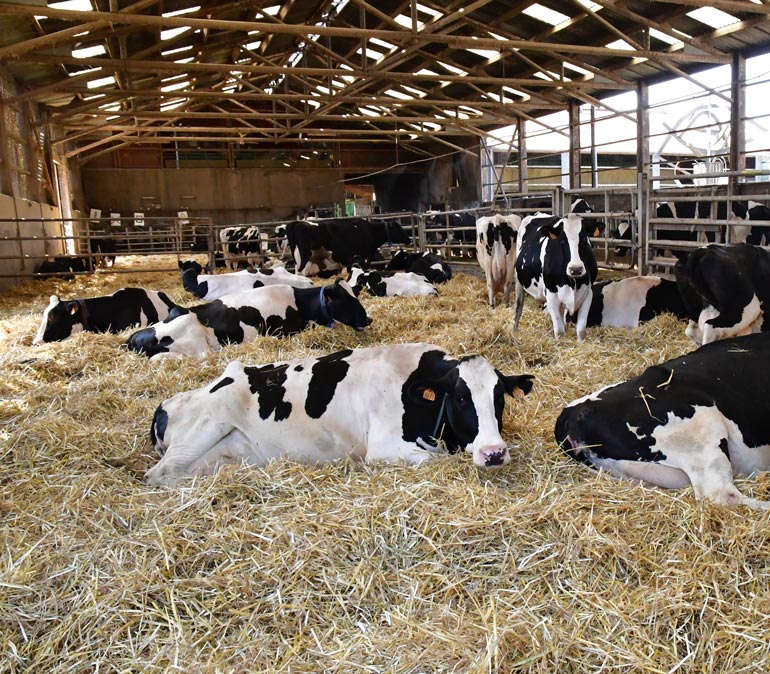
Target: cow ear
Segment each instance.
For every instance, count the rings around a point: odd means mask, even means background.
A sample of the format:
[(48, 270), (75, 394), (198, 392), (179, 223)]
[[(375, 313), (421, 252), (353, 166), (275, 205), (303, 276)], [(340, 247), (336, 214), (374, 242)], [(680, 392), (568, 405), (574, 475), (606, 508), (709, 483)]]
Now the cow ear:
[(548, 224), (544, 224), (539, 229), (541, 235), (547, 235), (551, 239), (557, 240), (558, 236), (555, 226)]
[(50, 296), (49, 301), (49, 306), (53, 306), (57, 305), (60, 301), (59, 297), (55, 294)]
[(80, 310), (79, 303), (76, 301), (71, 301), (67, 303), (67, 308), (70, 315), (74, 316), (78, 314)]
[(534, 375), (530, 375), (508, 376), (503, 374), (496, 370), (499, 379), (503, 385), (505, 393), (516, 398), (522, 398), (532, 391)]

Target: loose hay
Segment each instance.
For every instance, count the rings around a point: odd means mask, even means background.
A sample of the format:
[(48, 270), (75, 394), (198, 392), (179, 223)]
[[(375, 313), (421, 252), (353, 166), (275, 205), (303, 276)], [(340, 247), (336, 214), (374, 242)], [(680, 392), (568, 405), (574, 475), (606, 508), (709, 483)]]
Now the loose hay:
[[(598, 387), (637, 374), (648, 365), (690, 350), (681, 324), (662, 316), (635, 331), (595, 329), (578, 345), (572, 329), (560, 343), (552, 338), (549, 318), (528, 302), (519, 334), (512, 333), (510, 310), (487, 308), (483, 281), (461, 273), (433, 298), (363, 298), (375, 323), (366, 331), (313, 328), (292, 339), (264, 338), (196, 360), (165, 362), (159, 368), (119, 347), (126, 336), (81, 334), (63, 343), (29, 346), (49, 294), (71, 297), (102, 294), (130, 284), (159, 289), (189, 304), (176, 273), (130, 277), (105, 273), (75, 280), (28, 283), (0, 296), (2, 480), (3, 555), (0, 564), (2, 672), (170, 671), (201, 672), (555, 672), (611, 670), (660, 672), (767, 671), (770, 667), (766, 634), (770, 602), (768, 515), (696, 502), (690, 491), (666, 492), (597, 476), (565, 458), (555, 446), (551, 429), (563, 404)], [(254, 364), (373, 343), (430, 340), (456, 354), (480, 352), (506, 373), (535, 373), (535, 390), (526, 400), (507, 403), (504, 436), (513, 445), (511, 465), (494, 473), (476, 470), (467, 456), (448, 457), (422, 467), (338, 463), (307, 468), (281, 461), (262, 469), (232, 467), (181, 490), (148, 488), (137, 477), (156, 461), (147, 438), (152, 412), (161, 399), (211, 380), (235, 357)], [(770, 480), (764, 476), (739, 485), (756, 498), (770, 498)]]

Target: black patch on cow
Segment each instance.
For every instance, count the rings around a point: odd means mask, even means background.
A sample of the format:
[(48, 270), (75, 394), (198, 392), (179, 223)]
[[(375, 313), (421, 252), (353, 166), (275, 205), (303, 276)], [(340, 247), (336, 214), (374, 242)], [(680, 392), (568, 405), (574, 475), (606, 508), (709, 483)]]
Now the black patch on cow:
[(304, 370), (304, 367), (301, 365), (296, 365), (294, 369), (295, 371), (300, 372)]
[[(556, 440), (571, 457), (589, 464), (583, 452), (576, 454), (567, 437), (601, 457), (634, 461), (659, 461), (667, 458), (659, 451), (654, 451), (651, 435), (655, 429), (668, 423), (669, 413), (680, 419), (692, 418), (696, 406), (711, 408), (715, 405), (721, 413), (738, 427), (746, 445), (751, 448), (770, 444), (770, 418), (763, 404), (756, 404), (770, 397), (770, 379), (766, 374), (770, 359), (770, 333), (759, 333), (711, 343), (683, 356), (649, 368), (640, 376), (602, 391), (595, 400), (588, 400), (564, 409), (558, 418), (555, 429)], [(719, 443), (722, 450), (726, 451), (726, 445)]]
[(728, 444), (728, 439), (725, 437), (720, 440), (719, 445), (720, 449), (726, 456), (729, 460), (730, 456)]
[(231, 377), (225, 377), (215, 384), (209, 391), (210, 394), (212, 394), (220, 389), (233, 383), (234, 383), (234, 379)]
[(325, 412), (334, 395), (337, 386), (347, 375), (350, 365), (345, 359), (352, 354), (352, 350), (346, 349), (318, 358), (313, 366), (311, 378), (308, 387), (308, 392), (305, 404), (305, 409), (309, 417), (316, 419), (321, 417)]
[(199, 282), (198, 278), (200, 273), (200, 265), (196, 264), (197, 269), (194, 267), (189, 267), (183, 270), (182, 275), (182, 280), (183, 286), (187, 291), (200, 298), (204, 298), (207, 294), (209, 289), (207, 281)]
[(659, 284), (650, 288), (647, 294), (646, 303), (641, 309), (639, 318), (640, 322), (650, 320), (654, 317), (663, 313), (670, 313), (681, 319), (687, 319), (687, 312), (676, 282), (664, 279), (663, 278)]
[[(415, 370), (411, 373), (402, 386), (401, 400), (404, 408), (402, 419), (402, 438), (408, 442), (415, 442), (419, 439), (428, 444), (434, 444), (432, 438), (434, 433), (440, 434), (446, 418), (446, 412), (441, 413), (444, 395), (453, 383), (451, 373), (457, 378), (458, 360), (445, 359), (445, 352), (438, 350), (430, 350), (423, 353)], [(445, 428), (444, 439), (450, 452), (454, 453), (460, 449), (454, 440), (452, 433)], [(434, 391), (435, 395), (425, 396), (426, 390)]]
[(274, 413), (274, 421), (281, 421), (288, 418), (292, 409), (292, 404), (284, 399), (286, 391), (285, 387), (287, 364), (279, 365), (269, 364), (264, 366), (250, 367), (245, 367), (244, 371), (248, 379), (250, 391), (258, 396), (259, 412), (260, 418), (266, 420)]
[(151, 326), (139, 330), (130, 335), (126, 342), (126, 345), (128, 349), (147, 356), (148, 358), (160, 353), (168, 352), (174, 341), (171, 336), (164, 336), (158, 341), (155, 327)]
[(155, 448), (157, 453), (162, 456), (165, 453), (163, 449), (158, 447), (158, 441), (163, 442), (168, 423), (168, 414), (161, 404), (156, 408), (150, 430), (150, 438), (152, 446)]

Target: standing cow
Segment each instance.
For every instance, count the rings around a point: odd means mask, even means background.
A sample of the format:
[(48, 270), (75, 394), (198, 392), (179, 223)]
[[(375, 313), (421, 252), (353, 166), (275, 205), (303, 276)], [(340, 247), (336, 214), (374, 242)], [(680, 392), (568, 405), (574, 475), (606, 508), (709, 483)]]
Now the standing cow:
[(598, 273), (598, 268), (588, 238), (594, 230), (594, 223), (583, 223), (579, 215), (571, 213), (564, 217), (537, 214), (525, 217), (520, 226), (517, 241), (516, 274), (516, 294), (514, 330), (517, 330), (523, 308), (524, 290), (544, 304), (552, 320), (555, 337), (561, 337), (565, 332), (565, 317), (567, 313), (577, 315), (576, 331), (578, 340), (584, 339), (592, 297), (592, 285)]
[(667, 488), (683, 488), (691, 484), (696, 497), (728, 505), (741, 504), (768, 510), (770, 504), (746, 497), (738, 491), (733, 481), (733, 474), (747, 475), (770, 468), (770, 425), (767, 420), (767, 401), (770, 397), (770, 382), (765, 365), (770, 366), (770, 334), (762, 333), (710, 344), (684, 356), (650, 367), (641, 375), (629, 381), (608, 387), (570, 403), (560, 414), (555, 427), (556, 440), (566, 453), (576, 460), (617, 477), (623, 477)]
[(698, 345), (714, 341), (770, 329), (770, 321), (764, 316), (770, 305), (770, 252), (748, 244), (712, 244), (693, 251), (675, 264), (675, 276), (690, 321), (685, 333)]
[(488, 300), (491, 307), (495, 307), (495, 295), (502, 292), (506, 308), (510, 306), (511, 292), (515, 283), (516, 241), (517, 233), (521, 223), (521, 218), (517, 215), (504, 216), (499, 214), (476, 219), (476, 228), (477, 236), (476, 247), (477, 259), (485, 274), (488, 293)]
[(259, 467), (284, 456), (298, 462), (313, 463), (351, 457), (359, 460), (420, 463), (436, 455), (440, 442), (452, 453), (462, 450), (472, 454), (474, 465), (484, 468), (502, 466), (510, 461), (507, 444), (501, 436), (505, 394), (522, 397), (532, 389), (531, 375), (504, 376), (482, 356), (453, 357), (434, 345), (400, 344), (340, 351), (332, 354), (257, 366), (232, 361), (219, 379), (196, 390), (184, 392), (162, 402), (155, 412), (150, 433), (151, 443), (162, 458), (146, 475), (148, 483), (174, 485), (181, 477), (210, 474), (224, 464), (245, 462)]

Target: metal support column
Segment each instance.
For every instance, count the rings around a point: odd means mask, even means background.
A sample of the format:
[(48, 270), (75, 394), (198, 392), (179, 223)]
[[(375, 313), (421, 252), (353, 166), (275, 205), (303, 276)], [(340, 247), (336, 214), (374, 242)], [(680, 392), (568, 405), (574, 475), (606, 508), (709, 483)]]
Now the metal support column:
[(639, 196), (637, 217), (638, 229), (637, 235), (638, 255), (638, 269), (640, 274), (646, 274), (649, 261), (649, 253), (647, 243), (649, 239), (650, 183), (648, 179), (650, 167), (649, 122), (649, 97), (647, 84), (640, 81), (637, 85), (637, 147), (636, 158), (638, 181), (638, 192)]

